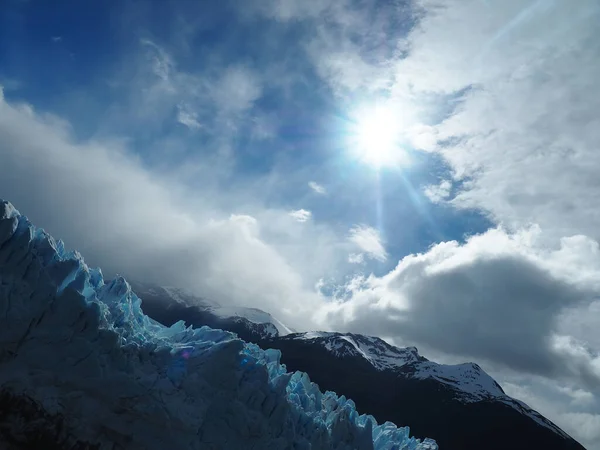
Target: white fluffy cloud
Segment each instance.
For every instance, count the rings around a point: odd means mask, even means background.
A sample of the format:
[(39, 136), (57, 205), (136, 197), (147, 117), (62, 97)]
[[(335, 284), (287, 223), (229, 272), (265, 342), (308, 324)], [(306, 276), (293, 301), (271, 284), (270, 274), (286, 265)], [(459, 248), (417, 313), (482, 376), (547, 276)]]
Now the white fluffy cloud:
[(378, 230), (372, 227), (365, 225), (356, 225), (350, 229), (349, 236), (349, 241), (355, 245), (370, 258), (381, 261), (385, 261), (387, 257), (387, 253), (383, 244), (381, 236)]
[(443, 180), (437, 185), (431, 185), (424, 188), (424, 194), (434, 203), (439, 203), (449, 197), (451, 192), (452, 184), (449, 180)]
[(597, 257), (597, 243), (588, 240), (589, 247), (581, 246), (581, 238), (563, 239), (558, 250), (545, 250), (539, 247), (540, 230), (535, 228), (511, 235), (498, 228), (472, 237), (463, 245), (456, 242), (439, 243), (425, 253), (405, 256), (393, 271), (382, 277), (371, 276), (353, 288), (351, 297), (331, 304), (318, 313), (317, 319), (337, 329), (350, 329), (371, 334), (377, 333), (421, 344), (451, 354), (491, 361), (519, 371), (575, 379), (590, 386), (600, 386), (600, 359), (576, 339), (559, 333), (556, 320), (569, 308), (588, 306), (600, 293), (600, 262)]
[(456, 179), (466, 181), (452, 202), (460, 208), (479, 208), (489, 213), (495, 220), (516, 228), (531, 223), (538, 223), (548, 236), (559, 237), (582, 233), (595, 238), (599, 237), (600, 217), (596, 206), (600, 188), (597, 174), (600, 169), (598, 146), (600, 139), (600, 124), (597, 112), (600, 107), (600, 95), (595, 87), (600, 69), (600, 46), (596, 37), (600, 12), (597, 2), (590, 0), (574, 2), (528, 2), (522, 1), (490, 2), (453, 0), (443, 1), (424, 0), (418, 3), (427, 11), (425, 17), (407, 39), (410, 55), (397, 63), (396, 90), (445, 94), (453, 94), (468, 89), (456, 111), (433, 130), (440, 143), (436, 149), (449, 164)]
[(310, 211), (302, 209), (298, 209), (300, 210), (295, 210), (290, 212), (289, 215), (297, 221), (301, 223), (306, 222), (311, 219), (312, 215)]

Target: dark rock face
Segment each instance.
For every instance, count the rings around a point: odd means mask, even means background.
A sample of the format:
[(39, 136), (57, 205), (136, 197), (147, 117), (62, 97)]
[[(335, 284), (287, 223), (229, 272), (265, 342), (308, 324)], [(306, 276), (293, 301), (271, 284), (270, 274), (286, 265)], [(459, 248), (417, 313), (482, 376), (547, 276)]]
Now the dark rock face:
[[(425, 366), (439, 366), (418, 355), (415, 349), (397, 349), (378, 339), (357, 335), (342, 335), (330, 332), (307, 340), (300, 334), (281, 336), (265, 333), (264, 324), (256, 324), (240, 318), (220, 318), (203, 309), (157, 298), (146, 298), (142, 295), (142, 308), (147, 315), (168, 326), (181, 319), (190, 325), (199, 326), (206, 325), (235, 332), (244, 340), (256, 343), (263, 348), (274, 348), (282, 351), (282, 361), (288, 369), (304, 371), (324, 390), (332, 390), (354, 400), (360, 413), (369, 411), (379, 422), (390, 421), (410, 426), (412, 435), (418, 438), (429, 437), (435, 439), (442, 450), (533, 450), (585, 450), (582, 446), (545, 418), (522, 403), (505, 395), (500, 386), (475, 364), (467, 364), (465, 373), (474, 374), (472, 380), (467, 377), (458, 381), (437, 376), (419, 376)], [(470, 390), (478, 378), (489, 380), (486, 385), (473, 395)], [(366, 356), (357, 348), (369, 341), (372, 353)], [(355, 350), (340, 343), (344, 336), (358, 346)], [(396, 357), (400, 364), (392, 363)]]

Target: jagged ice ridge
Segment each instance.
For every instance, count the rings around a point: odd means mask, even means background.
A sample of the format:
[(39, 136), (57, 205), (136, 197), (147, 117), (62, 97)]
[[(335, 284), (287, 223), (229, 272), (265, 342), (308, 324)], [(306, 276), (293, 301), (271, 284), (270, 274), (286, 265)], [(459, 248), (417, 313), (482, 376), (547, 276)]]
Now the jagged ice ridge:
[(64, 418), (60, 439), (63, 443), (83, 442), (111, 449), (115, 443), (127, 448), (168, 448), (204, 449), (217, 448), (425, 450), (437, 449), (435, 442), (427, 439), (422, 442), (410, 437), (408, 428), (398, 428), (389, 421), (379, 426), (372, 416), (358, 414), (352, 401), (332, 392), (322, 393), (304, 372), (287, 373), (277, 350), (265, 350), (242, 341), (231, 333), (206, 327), (194, 329), (179, 322), (168, 328), (144, 315), (140, 307), (141, 301), (122, 277), (105, 283), (100, 269), (89, 269), (78, 252), (66, 252), (63, 242), (55, 240), (42, 229), (37, 229), (8, 202), (0, 201), (0, 385), (3, 391), (37, 402), (47, 414)]

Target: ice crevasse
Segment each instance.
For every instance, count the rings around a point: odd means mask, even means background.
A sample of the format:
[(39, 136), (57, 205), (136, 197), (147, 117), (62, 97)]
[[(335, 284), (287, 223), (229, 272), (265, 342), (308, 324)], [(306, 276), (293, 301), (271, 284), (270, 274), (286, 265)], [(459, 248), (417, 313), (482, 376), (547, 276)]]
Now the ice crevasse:
[[(410, 438), (408, 427), (400, 428), (389, 422), (379, 425), (371, 415), (359, 415), (352, 400), (331, 392), (322, 393), (304, 372), (288, 373), (278, 350), (264, 350), (240, 340), (232, 333), (206, 327), (194, 329), (181, 322), (166, 327), (144, 315), (140, 307), (141, 301), (122, 277), (105, 282), (100, 269), (89, 269), (78, 252), (67, 252), (62, 241), (56, 241), (43, 230), (36, 228), (8, 202), (0, 200), (0, 389), (14, 398), (26, 398), (38, 405), (45, 417), (60, 418), (61, 426), (54, 430), (57, 439), (68, 449), (76, 443), (94, 448), (161, 449), (314, 449), (433, 450), (438, 448), (434, 441)], [(28, 438), (18, 434), (23, 425), (2, 424), (4, 438), (16, 441)]]

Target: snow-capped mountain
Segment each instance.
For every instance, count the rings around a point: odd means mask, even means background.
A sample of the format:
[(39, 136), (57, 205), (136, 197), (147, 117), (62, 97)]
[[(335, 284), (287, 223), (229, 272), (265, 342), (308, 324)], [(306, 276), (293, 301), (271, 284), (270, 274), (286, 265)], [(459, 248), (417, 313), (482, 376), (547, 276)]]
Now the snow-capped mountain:
[[(432, 436), (442, 449), (471, 450), (531, 449), (582, 450), (581, 446), (557, 426), (523, 403), (506, 395), (499, 384), (475, 363), (451, 365), (438, 364), (420, 356), (416, 347), (398, 348), (378, 338), (356, 334), (324, 332), (290, 333), (265, 333), (255, 328), (256, 324), (246, 321), (224, 320), (218, 323), (207, 307), (186, 306), (163, 297), (159, 303), (156, 297), (148, 300), (141, 292), (143, 309), (153, 318), (168, 325), (180, 319), (197, 326), (208, 323), (233, 331), (264, 348), (275, 348), (282, 351), (282, 360), (290, 369), (306, 371), (323, 389), (344, 393), (354, 399), (359, 410), (372, 412), (378, 420), (408, 424), (417, 436)], [(185, 305), (199, 304), (203, 301), (192, 296), (186, 299)]]
[(288, 338), (299, 340), (308, 340), (327, 349), (336, 357), (362, 357), (378, 370), (391, 370), (416, 379), (433, 379), (455, 390), (457, 399), (462, 402), (471, 402), (500, 397), (505, 395), (500, 385), (477, 365), (473, 363), (469, 363), (454, 365), (446, 365), (434, 363), (419, 355), (416, 347), (399, 348), (391, 345), (380, 338), (354, 334), (315, 332), (294, 334)]
[(354, 399), (358, 409), (371, 411), (378, 420), (399, 421), (408, 425), (416, 436), (431, 436), (442, 449), (471, 450), (484, 448), (488, 450), (572, 449), (580, 450), (584, 448), (550, 421), (523, 403), (506, 395), (498, 383), (475, 363), (452, 365), (437, 364), (422, 357), (414, 346), (404, 349), (395, 347), (378, 338), (352, 334), (330, 333), (298, 333), (263, 340), (260, 344), (263, 348), (276, 348), (282, 351), (282, 360), (289, 369), (307, 371), (320, 387), (346, 393)]
[(232, 333), (208, 327), (197, 328), (187, 327), (181, 321), (167, 327), (148, 317), (141, 310), (141, 301), (123, 278), (105, 282), (100, 269), (90, 269), (77, 252), (66, 252), (63, 244), (34, 226), (7, 202), (0, 201), (0, 449), (213, 449), (294, 449), (434, 450), (438, 447), (431, 439), (421, 442), (409, 437), (409, 430), (387, 422), (379, 426), (372, 416), (358, 414), (353, 401), (332, 392), (323, 393), (305, 372), (288, 373), (277, 350), (262, 350), (257, 345), (244, 342)]

